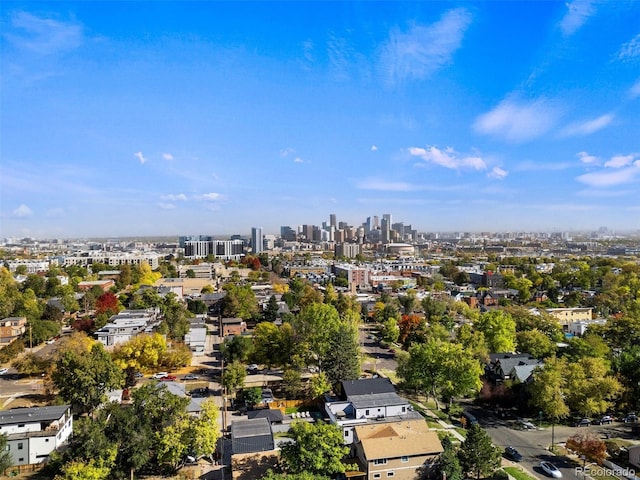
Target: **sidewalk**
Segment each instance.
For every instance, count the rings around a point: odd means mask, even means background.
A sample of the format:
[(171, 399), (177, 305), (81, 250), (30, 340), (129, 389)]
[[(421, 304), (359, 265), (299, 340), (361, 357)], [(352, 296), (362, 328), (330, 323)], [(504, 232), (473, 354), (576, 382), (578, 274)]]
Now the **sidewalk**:
[(420, 402), (414, 400), (414, 403), (424, 410), (425, 414), (430, 418), (434, 420), (441, 425), (442, 429), (447, 431), (453, 435), (458, 441), (464, 442), (465, 438), (458, 432), (455, 429), (454, 425), (449, 424), (442, 420), (434, 413), (430, 409)]

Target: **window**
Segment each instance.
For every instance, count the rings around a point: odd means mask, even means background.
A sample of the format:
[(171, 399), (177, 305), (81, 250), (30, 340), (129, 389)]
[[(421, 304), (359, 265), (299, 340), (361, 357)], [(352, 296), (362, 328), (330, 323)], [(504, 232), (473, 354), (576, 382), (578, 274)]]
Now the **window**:
[(22, 428), (25, 427), (25, 424), (18, 424), (17, 426), (18, 428)]
[(408, 456), (402, 456), (401, 458), (401, 462), (403, 463), (407, 463), (409, 461)]
[(376, 479), (381, 478), (381, 474), (379, 473), (374, 473), (373, 478)]
[(365, 415), (368, 416), (369, 416), (370, 412), (367, 408), (365, 411)]
[(21, 442), (19, 443), (18, 444), (18, 450), (22, 450), (23, 448), (23, 443)]
[(395, 473), (393, 471), (389, 471), (388, 473), (387, 471), (387, 477), (394, 477)]
[(406, 413), (406, 406), (403, 406), (402, 409), (402, 413)]
[(374, 459), (374, 465), (385, 465), (387, 464), (387, 460), (386, 458), (384, 459)]
[(18, 462), (24, 462), (24, 458), (20, 458), (19, 457)]
[(345, 430), (344, 432), (344, 436), (347, 437), (348, 437), (349, 433), (348, 430)]

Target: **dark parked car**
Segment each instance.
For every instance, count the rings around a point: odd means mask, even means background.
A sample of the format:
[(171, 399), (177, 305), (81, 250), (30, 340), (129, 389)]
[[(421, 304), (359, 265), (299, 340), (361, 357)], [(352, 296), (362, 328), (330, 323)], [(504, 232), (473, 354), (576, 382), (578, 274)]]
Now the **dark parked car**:
[(601, 425), (610, 424), (613, 422), (613, 417), (609, 415), (605, 415), (599, 420), (599, 424)]
[(592, 422), (591, 421), (589, 418), (583, 418), (583, 419), (576, 423), (576, 427), (586, 427), (590, 426)]
[(624, 421), (624, 423), (634, 423), (638, 422), (638, 416), (634, 413), (630, 413), (628, 416), (623, 419)]
[(520, 462), (522, 459), (522, 455), (514, 448), (510, 446), (505, 448), (505, 456), (506, 458), (515, 462)]

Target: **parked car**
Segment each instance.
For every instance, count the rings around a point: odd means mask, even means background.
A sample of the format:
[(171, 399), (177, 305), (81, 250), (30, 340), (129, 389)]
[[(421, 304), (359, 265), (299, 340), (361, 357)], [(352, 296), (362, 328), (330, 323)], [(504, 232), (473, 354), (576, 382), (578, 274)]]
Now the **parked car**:
[(586, 427), (590, 426), (592, 422), (591, 421), (589, 418), (584, 418), (582, 419), (576, 423), (576, 427)]
[(513, 447), (509, 446), (505, 448), (505, 457), (515, 462), (520, 462), (522, 459), (522, 455)]
[(161, 379), (170, 374), (167, 372), (157, 372), (150, 378), (157, 379)]
[(259, 369), (258, 365), (256, 364), (251, 364), (247, 366), (247, 370), (249, 374), (254, 374), (258, 373)]
[(613, 422), (613, 417), (609, 415), (605, 415), (599, 420), (599, 424), (601, 425), (610, 424)]
[(630, 413), (623, 419), (624, 423), (634, 423), (638, 422), (638, 416), (634, 413)]
[(9, 369), (7, 368), (0, 368), (0, 375), (3, 375), (7, 373)]
[(197, 375), (193, 374), (188, 374), (183, 377), (183, 380), (197, 380), (199, 377)]
[(542, 461), (540, 464), (541, 469), (548, 475), (554, 478), (562, 478), (562, 473), (556, 466), (551, 463), (547, 461)]
[(159, 379), (161, 381), (174, 381), (178, 378), (174, 375), (169, 375), (169, 374)]
[(140, 372), (135, 372), (134, 374), (134, 378), (143, 378), (144, 376), (144, 374)]
[(265, 403), (269, 403), (273, 402), (274, 399), (272, 390), (269, 388), (263, 388), (262, 391), (262, 402)]

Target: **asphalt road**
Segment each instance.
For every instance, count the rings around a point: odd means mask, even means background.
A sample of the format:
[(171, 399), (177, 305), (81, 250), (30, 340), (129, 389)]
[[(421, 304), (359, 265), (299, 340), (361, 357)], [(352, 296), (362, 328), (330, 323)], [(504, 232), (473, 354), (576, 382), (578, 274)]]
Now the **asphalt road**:
[(397, 362), (395, 358), (395, 353), (390, 352), (388, 348), (384, 348), (380, 345), (379, 341), (371, 329), (361, 326), (359, 331), (360, 341), (362, 352), (373, 360), (364, 360), (362, 367), (363, 370), (378, 371), (386, 370), (395, 372), (397, 368)]
[[(503, 421), (484, 409), (474, 407), (466, 409), (473, 414), (491, 437), (494, 444), (503, 450), (508, 446), (515, 447), (523, 457), (522, 461), (513, 465), (520, 465), (536, 476), (542, 479), (550, 479), (539, 466), (541, 461), (546, 460), (557, 466), (562, 471), (563, 479), (572, 480), (584, 480), (583, 476), (576, 472), (576, 468), (582, 465), (567, 457), (551, 455), (548, 449), (552, 441), (552, 427), (530, 430), (516, 429), (516, 421)], [(571, 436), (581, 431), (589, 431), (603, 438), (607, 433), (614, 437), (630, 438), (631, 426), (623, 423), (615, 422), (610, 425), (582, 427), (555, 426), (554, 440), (556, 444), (565, 442)], [(536, 423), (534, 418), (531, 423)]]

